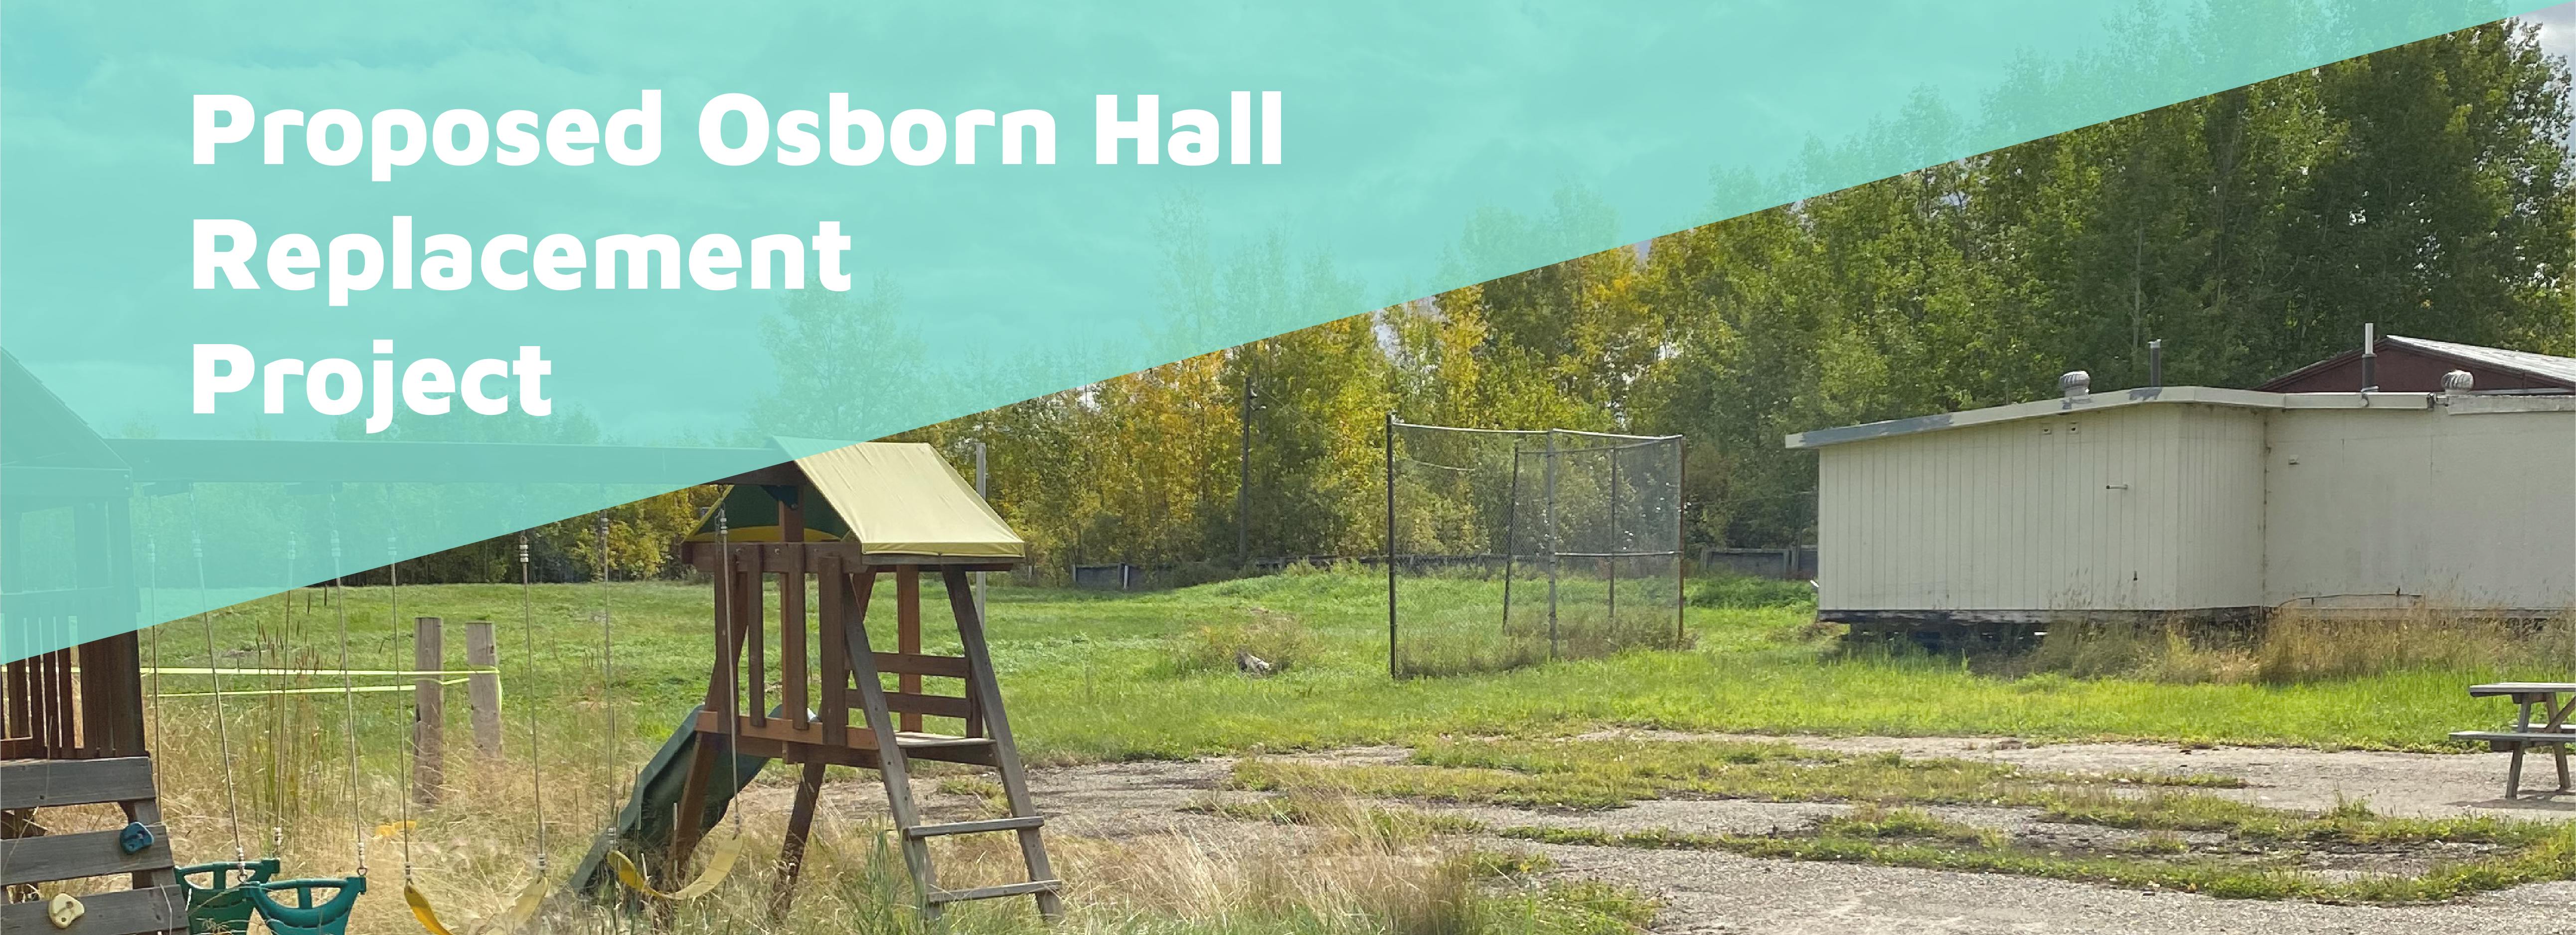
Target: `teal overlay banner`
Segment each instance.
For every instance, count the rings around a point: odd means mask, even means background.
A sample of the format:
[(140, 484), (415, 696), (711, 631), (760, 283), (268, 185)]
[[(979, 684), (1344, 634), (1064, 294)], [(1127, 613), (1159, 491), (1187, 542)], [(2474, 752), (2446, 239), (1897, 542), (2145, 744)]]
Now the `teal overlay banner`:
[[(891, 433), (2537, 8), (2533, 0), (2095, 1), (1732, 3), (935, 5), (594, 3), (11, 5), (0, 41), (0, 332), (10, 383), (0, 399), (1, 658), (14, 659), (744, 471), (829, 445)], [(1152, 94), (1151, 147), (1127, 139), (1100, 165), (1101, 95), (1118, 121), (1137, 121)]]

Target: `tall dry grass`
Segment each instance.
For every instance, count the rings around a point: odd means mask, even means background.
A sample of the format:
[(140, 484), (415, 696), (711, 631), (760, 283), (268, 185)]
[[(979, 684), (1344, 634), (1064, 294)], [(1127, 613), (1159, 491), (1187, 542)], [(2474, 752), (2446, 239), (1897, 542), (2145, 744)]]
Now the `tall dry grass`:
[[(512, 747), (496, 758), (476, 753), (461, 729), (449, 732), (448, 773), (437, 806), (406, 806), (398, 705), (361, 701), (359, 773), (354, 795), (347, 776), (345, 705), (331, 696), (244, 696), (227, 704), (224, 732), (216, 731), (208, 704), (166, 701), (164, 734), (158, 758), (166, 817), (183, 863), (233, 859), (237, 837), (245, 857), (278, 856), (290, 877), (337, 877), (357, 873), (361, 840), (370, 888), (351, 920), (351, 933), (417, 932), (401, 895), (406, 882), (418, 887), (458, 932), (497, 917), (537, 875), (537, 854), (558, 887), (586, 849), (628, 781), (601, 768), (611, 754), (640, 765), (647, 751), (603, 749), (592, 717), (565, 716), (535, 747), (545, 769), (543, 847), (539, 848), (539, 797), (521, 721), (510, 721)], [(1503, 903), (1487, 897), (1467, 845), (1427, 834), (1396, 834), (1353, 807), (1346, 818), (1244, 833), (1236, 826), (1111, 838), (1050, 834), (1050, 852), (1068, 889), (1069, 922), (1057, 931), (1140, 933), (1269, 933), (1451, 935), (1493, 930)], [(660, 912), (624, 905), (592, 906), (556, 893), (529, 932), (593, 935), (634, 931), (785, 935), (929, 932), (914, 911), (911, 879), (891, 840), (874, 775), (835, 769), (792, 908), (773, 919), (770, 902), (792, 776), (774, 768), (738, 801), (746, 852), (736, 871), (710, 896)], [(1009, 835), (980, 835), (935, 842), (941, 885), (956, 888), (1019, 881), (1025, 874)], [(1044, 932), (1026, 897), (955, 907), (939, 928), (952, 933)], [(63, 831), (120, 825), (113, 808), (49, 814)]]
[(2298, 684), (2412, 671), (2439, 671), (2502, 678), (2529, 675), (2576, 677), (2576, 614), (2543, 621), (2521, 620), (2435, 609), (2385, 613), (2364, 617), (2293, 609), (2275, 612), (2267, 621), (2244, 628), (2226, 628), (2176, 619), (2150, 622), (2073, 622), (2054, 625), (2029, 655), (2000, 664), (2011, 675), (2054, 673), (2077, 678), (2130, 678), (2181, 684)]

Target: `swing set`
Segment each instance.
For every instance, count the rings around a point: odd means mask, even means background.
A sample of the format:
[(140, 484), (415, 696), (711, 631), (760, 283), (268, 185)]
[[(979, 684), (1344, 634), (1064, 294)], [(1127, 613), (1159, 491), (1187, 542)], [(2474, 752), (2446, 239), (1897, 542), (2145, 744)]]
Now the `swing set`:
[[(368, 888), (368, 827), (360, 811), (360, 748), (343, 579), (330, 581), (330, 604), (337, 608), (340, 688), (348, 732), (347, 779), (356, 834), (356, 869), (346, 877), (279, 878), (285, 828), (272, 826), (268, 854), (251, 858), (245, 838), (227, 696), (223, 668), (166, 669), (158, 665), (160, 630), (149, 631), (151, 666), (145, 665), (140, 632), (130, 632), (7, 664), (0, 674), (0, 878), (8, 889), (0, 904), (0, 930), (34, 932), (41, 926), (78, 935), (248, 935), (257, 917), (273, 935), (346, 935), (353, 908)], [(232, 859), (176, 866), (159, 811), (157, 767), (144, 741), (147, 729), (156, 747), (162, 732), (160, 676), (174, 672), (207, 676), (215, 726)], [(404, 900), (428, 935), (514, 932), (529, 923), (548, 891), (543, 780), (533, 710), (528, 720), (531, 782), (537, 790), (535, 876), (505, 912), (451, 929), (411, 880), (409, 789), (404, 790), (403, 838)], [(121, 830), (52, 834), (39, 819), (39, 810), (113, 803), (131, 820)], [(33, 901), (35, 885), (122, 874), (131, 877), (131, 888)], [(527, 541), (521, 536), (522, 636), (534, 659), (534, 621)], [(218, 647), (211, 610), (198, 615), (211, 663)], [(400, 619), (399, 564), (392, 567), (394, 614)], [(202, 547), (191, 545), (200, 570), (200, 603), (204, 603)], [(146, 543), (152, 567), (157, 569), (158, 547)], [(143, 705), (146, 672), (153, 705)], [(605, 550), (605, 514), (599, 528)]]
[[(345, 935), (356, 900), (366, 892), (368, 827), (359, 810), (360, 745), (357, 738), (354, 675), (348, 656), (347, 612), (342, 579), (332, 580), (332, 604), (338, 608), (339, 661), (348, 738), (347, 773), (356, 837), (356, 869), (348, 877), (275, 880), (281, 862), (276, 854), (251, 861), (242, 848), (238, 800), (231, 786), (234, 769), (219, 670), (211, 669), (219, 751), (222, 758), (235, 860), (177, 867), (178, 882), (186, 894), (189, 935), (243, 935), (255, 914), (275, 935)], [(414, 919), (428, 935), (454, 935), (458, 931), (501, 933), (518, 931), (532, 919), (548, 892), (543, 772), (533, 710), (527, 722), (531, 783), (535, 791), (534, 876), (507, 910), (495, 917), (451, 928), (415, 882), (411, 846), (412, 818), (408, 763), (400, 772), (407, 787), (401, 790), (402, 814), (394, 828), (402, 843), (403, 898)], [(529, 543), (524, 533), (519, 537), (517, 555), (522, 581), (522, 636), (529, 658), (534, 659), (534, 623)], [(388, 539), (391, 616), (399, 622), (401, 586), (398, 544)], [(210, 616), (206, 621), (210, 661), (215, 646)], [(284, 829), (272, 829), (272, 849), (282, 845)], [(335, 535), (333, 548), (335, 568), (340, 548)], [(417, 724), (420, 717), (416, 702), (411, 718)], [(604, 548), (605, 516), (599, 526)]]

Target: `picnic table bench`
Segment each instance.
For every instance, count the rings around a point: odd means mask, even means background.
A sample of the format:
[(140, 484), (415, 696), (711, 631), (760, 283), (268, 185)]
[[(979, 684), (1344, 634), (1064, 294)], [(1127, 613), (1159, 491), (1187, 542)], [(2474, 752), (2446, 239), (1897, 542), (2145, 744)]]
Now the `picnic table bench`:
[(2450, 739), (2485, 742), (2492, 751), (2511, 751), (2505, 797), (2509, 800), (2518, 796), (2525, 752), (2532, 747), (2553, 747), (2560, 792), (2571, 790), (2568, 754), (2568, 744), (2576, 742), (2576, 726), (2569, 723), (2576, 714), (2576, 683), (2507, 682), (2473, 685), (2468, 690), (2471, 697), (2506, 697), (2519, 707), (2513, 729), (2502, 731), (2457, 731), (2449, 734)]

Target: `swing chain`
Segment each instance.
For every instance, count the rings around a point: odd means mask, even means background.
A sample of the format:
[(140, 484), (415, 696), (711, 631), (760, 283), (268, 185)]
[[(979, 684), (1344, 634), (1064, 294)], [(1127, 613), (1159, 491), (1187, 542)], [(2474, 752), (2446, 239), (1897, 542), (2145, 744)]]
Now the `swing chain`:
[[(284, 650), (293, 611), (293, 593), (296, 589), (295, 568), (299, 552), (299, 537), (292, 529), (286, 533), (285, 554), (286, 589), (280, 593), (285, 595), (285, 614), (281, 619), (278, 641), (279, 651), (278, 664), (289, 669), (294, 664), (285, 657)], [(283, 794), (272, 788), (272, 795), (275, 799), (272, 815), (271, 855), (283, 854), (283, 821), (285, 806)], [(273, 760), (281, 777), (284, 772), (281, 747), (287, 735), (283, 728), (286, 712), (282, 699), (277, 703), (280, 731), (270, 741)]]
[[(740, 713), (738, 709), (726, 722), (727, 734), (726, 761), (728, 765), (729, 781), (737, 790), (742, 786), (740, 775)], [(719, 583), (731, 578), (732, 568), (727, 511), (720, 501), (715, 514), (719, 561), (723, 571)], [(730, 617), (734, 609), (719, 591), (720, 648), (733, 639), (733, 629), (738, 623)], [(743, 808), (730, 808), (738, 841), (743, 829)], [(753, 575), (753, 593), (744, 600), (761, 601), (759, 575)], [(741, 695), (739, 681), (735, 678), (734, 695), (727, 706), (739, 708)]]
[[(541, 761), (542, 747), (535, 710), (530, 708), (527, 720), (532, 794), (536, 817), (534, 862), (539, 880), (543, 880), (548, 869), (546, 845), (547, 827), (544, 810), (544, 787)], [(536, 657), (536, 648), (533, 616), (530, 537), (523, 530), (518, 536), (517, 549), (522, 581), (523, 620), (522, 627), (525, 654), (532, 664)]]
[(247, 851), (241, 836), (240, 813), (228, 737), (228, 724), (223, 705), (222, 683), (211, 604), (208, 598), (202, 532), (198, 522), (195, 492), (190, 493), (190, 543), (196, 573), (201, 625), (205, 635), (207, 662), (218, 734), (219, 754), (223, 768), (228, 824), (237, 862), (247, 861)]
[(354, 679), (350, 672), (347, 601), (344, 591), (343, 544), (337, 521), (335, 496), (327, 501), (331, 526), (329, 537), (330, 570), (334, 573), (329, 598), (336, 611), (338, 629), (339, 661), (343, 679), (344, 723), (346, 731), (349, 799), (355, 842), (356, 875), (364, 878), (368, 869), (368, 830), (363, 817), (363, 807), (360, 793), (359, 732), (354, 703)]

